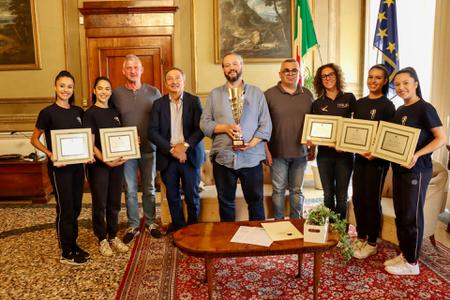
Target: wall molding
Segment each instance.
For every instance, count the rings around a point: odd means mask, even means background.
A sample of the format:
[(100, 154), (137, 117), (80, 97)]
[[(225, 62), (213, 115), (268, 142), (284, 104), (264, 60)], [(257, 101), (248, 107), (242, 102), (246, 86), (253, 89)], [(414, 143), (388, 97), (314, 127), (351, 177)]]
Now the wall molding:
[(0, 114), (0, 123), (35, 123), (37, 116), (37, 114)]
[(29, 97), (27, 98), (23, 97), (21, 98), (0, 98), (0, 105), (9, 104), (34, 104), (47, 103), (51, 103), (55, 101), (54, 97)]

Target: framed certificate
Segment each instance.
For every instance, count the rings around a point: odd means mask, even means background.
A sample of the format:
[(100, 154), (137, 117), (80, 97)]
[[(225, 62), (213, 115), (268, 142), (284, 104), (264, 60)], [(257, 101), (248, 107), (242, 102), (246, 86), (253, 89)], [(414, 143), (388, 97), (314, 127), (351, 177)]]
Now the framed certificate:
[(336, 142), (339, 123), (339, 120), (343, 117), (336, 116), (307, 114), (306, 113), (304, 123), (302, 137), (300, 142), (305, 145), (308, 139), (316, 145), (334, 146)]
[(111, 161), (121, 157), (125, 159), (133, 159), (141, 157), (139, 145), (138, 140), (137, 127), (119, 127), (117, 128), (103, 128), (99, 129), (103, 158), (104, 161)]
[(90, 128), (82, 128), (78, 129), (51, 130), (51, 135), (52, 151), (53, 155), (52, 159), (55, 166), (62, 165), (67, 165), (71, 164), (84, 163), (92, 159), (93, 159), (93, 151), (92, 134)]
[(374, 145), (372, 151), (372, 155), (399, 164), (409, 164), (414, 154), (420, 133), (420, 129), (416, 128), (392, 123), (383, 121), (380, 121)]
[(357, 153), (362, 153), (360, 154), (371, 152), (374, 141), (377, 133), (378, 121), (346, 118), (341, 118), (339, 125), (339, 129), (337, 137), (336, 145), (336, 149), (343, 151)]

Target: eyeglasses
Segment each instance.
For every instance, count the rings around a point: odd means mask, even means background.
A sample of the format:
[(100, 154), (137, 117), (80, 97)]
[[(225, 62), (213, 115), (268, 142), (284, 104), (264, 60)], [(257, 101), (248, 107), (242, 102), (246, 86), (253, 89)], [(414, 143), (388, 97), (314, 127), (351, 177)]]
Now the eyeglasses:
[(285, 69), (281, 71), (284, 75), (289, 75), (290, 73), (295, 75), (298, 74), (299, 70), (297, 69)]
[(328, 74), (324, 74), (320, 76), (322, 80), (329, 79), (334, 79), (336, 77), (336, 73), (334, 72), (332, 72)]

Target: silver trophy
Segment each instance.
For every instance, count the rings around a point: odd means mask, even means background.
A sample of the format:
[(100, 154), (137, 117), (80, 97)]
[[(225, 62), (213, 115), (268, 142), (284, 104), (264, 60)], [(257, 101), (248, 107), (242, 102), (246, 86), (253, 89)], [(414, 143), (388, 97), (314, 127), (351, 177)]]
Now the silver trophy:
[[(237, 125), (239, 125), (241, 116), (243, 111), (244, 98), (243, 95), (243, 89), (239, 87), (240, 88), (228, 88), (229, 93), (230, 97), (230, 103), (234, 120)], [(241, 148), (245, 147), (245, 143), (243, 137), (241, 133), (238, 133), (234, 135), (232, 142), (232, 147), (235, 148)]]

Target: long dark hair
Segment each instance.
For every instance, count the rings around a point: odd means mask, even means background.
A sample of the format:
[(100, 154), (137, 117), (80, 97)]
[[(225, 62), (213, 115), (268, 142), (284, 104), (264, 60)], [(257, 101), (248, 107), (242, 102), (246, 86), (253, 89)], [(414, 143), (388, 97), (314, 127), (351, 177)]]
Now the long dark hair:
[(382, 64), (378, 64), (373, 66), (369, 69), (369, 72), (374, 69), (377, 69), (383, 71), (384, 75), (384, 78), (387, 79), (385, 84), (383, 85), (382, 90), (382, 94), (385, 96), (387, 96), (389, 89), (389, 77), (387, 68)]
[(332, 68), (336, 75), (336, 87), (339, 92), (343, 92), (342, 91), (345, 85), (341, 68), (337, 65), (333, 63), (329, 63), (319, 67), (316, 72), (314, 79), (314, 88), (318, 97), (320, 97), (325, 94), (325, 88), (322, 81), (321, 74), (323, 69), (328, 68)]
[[(100, 76), (95, 79), (95, 80), (93, 88), (95, 89), (99, 82), (103, 80), (108, 82), (111, 87), (112, 85), (110, 79), (104, 76)], [(94, 92), (92, 94), (92, 104), (95, 104), (97, 100), (97, 98)], [(108, 103), (108, 107), (111, 107), (110, 102), (109, 100)]]
[(413, 67), (406, 67), (402, 69), (395, 74), (394, 79), (400, 74), (405, 73), (409, 74), (414, 80), (416, 83), (417, 81), (416, 95), (423, 100), (420, 85), (420, 84), (417, 73)]
[[(61, 78), (66, 77), (72, 79), (75, 85), (75, 80), (73, 76), (69, 71), (63, 70), (64, 71), (60, 71), (55, 78), (54, 83), (56, 87), (56, 85), (57, 81)], [(69, 104), (72, 105), (74, 104), (75, 100), (75, 93), (74, 90), (71, 96), (68, 101)], [(55, 93), (55, 95), (55, 100), (57, 97)]]

